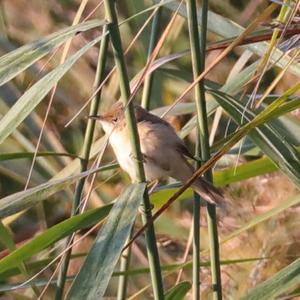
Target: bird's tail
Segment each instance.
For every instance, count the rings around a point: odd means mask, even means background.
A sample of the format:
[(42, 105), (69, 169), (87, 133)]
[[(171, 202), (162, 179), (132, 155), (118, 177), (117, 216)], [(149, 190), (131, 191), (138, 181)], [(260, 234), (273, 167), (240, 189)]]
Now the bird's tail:
[(198, 178), (192, 185), (192, 187), (197, 194), (206, 201), (212, 204), (220, 205), (220, 204), (224, 203), (224, 197), (223, 193), (221, 189), (217, 188), (207, 181), (202, 178)]

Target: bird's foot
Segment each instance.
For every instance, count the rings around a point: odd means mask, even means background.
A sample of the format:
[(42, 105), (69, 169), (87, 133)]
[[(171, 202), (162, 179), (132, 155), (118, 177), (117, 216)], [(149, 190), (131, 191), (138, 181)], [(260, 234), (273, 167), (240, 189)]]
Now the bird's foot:
[(150, 194), (154, 192), (159, 183), (159, 180), (157, 179), (155, 180), (154, 180), (148, 183), (148, 193)]

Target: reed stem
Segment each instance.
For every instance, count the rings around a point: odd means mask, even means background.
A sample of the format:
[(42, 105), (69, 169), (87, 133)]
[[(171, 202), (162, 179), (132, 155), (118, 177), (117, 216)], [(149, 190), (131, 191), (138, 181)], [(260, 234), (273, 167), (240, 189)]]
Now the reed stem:
[[(148, 50), (148, 58), (151, 56), (152, 52), (156, 45), (158, 38), (158, 32), (160, 21), (162, 10), (161, 6), (157, 11), (153, 19), (151, 30), (149, 45)], [(150, 99), (151, 91), (153, 80), (154, 72), (151, 72), (150, 74), (145, 77), (144, 85), (141, 104), (145, 109), (149, 110), (150, 106)]]
[[(129, 247), (124, 251), (123, 252), (120, 261), (120, 272), (125, 273), (124, 275), (120, 275), (119, 278), (118, 287), (117, 300), (126, 300), (127, 296), (128, 274), (127, 276), (126, 271), (128, 271), (130, 267), (131, 253), (131, 247)], [(132, 229), (129, 238), (128, 237), (127, 242), (130, 241), (131, 238), (133, 234), (133, 227)]]
[[(92, 145), (96, 120), (89, 118), (87, 123), (81, 157), (80, 173), (87, 170), (91, 147)], [(105, 65), (106, 61), (109, 37), (107, 34), (104, 34), (107, 30), (106, 24), (103, 28), (103, 39), (100, 44), (100, 48), (99, 52), (97, 68), (95, 78), (94, 88), (96, 89), (104, 78)], [(57, 283), (56, 286), (56, 291), (55, 300), (61, 300), (63, 295), (64, 288), (66, 280), (69, 263), (72, 251), (71, 247), (66, 253), (64, 257), (61, 265)], [(79, 207), (86, 178), (84, 177), (78, 181), (76, 186), (74, 200), (73, 202), (71, 216), (79, 214)], [(101, 89), (95, 96), (91, 103), (89, 115), (97, 115), (99, 105), (101, 97)], [(73, 242), (74, 236), (67, 237), (66, 246), (67, 247)]]
[[(200, 40), (199, 36), (197, 14), (197, 6), (195, 0), (187, 0), (187, 4), (188, 22), (190, 39), (193, 74), (195, 80), (205, 69), (205, 60), (206, 38), (207, 24), (208, 0), (202, 0), (201, 27)], [(209, 136), (205, 94), (204, 77), (195, 87), (195, 98), (197, 113), (198, 137), (196, 149), (196, 156), (200, 158), (202, 164), (210, 159)], [(210, 247), (211, 265), (213, 292), (213, 298), (218, 300), (222, 299), (222, 294), (220, 268), (219, 247), (217, 225), (216, 214), (216, 210), (215, 206), (208, 203), (207, 208), (208, 228), (210, 240)], [(196, 195), (194, 203), (193, 228), (194, 232), (193, 247), (193, 299), (196, 300), (200, 299), (200, 220), (200, 199)], [(206, 179), (212, 182), (212, 173), (209, 171), (205, 173)]]
[[(141, 154), (138, 131), (134, 113), (133, 104), (129, 102), (130, 96), (130, 88), (128, 76), (125, 63), (117, 17), (115, 6), (115, 1), (111, 0), (104, 0), (107, 22), (114, 54), (115, 62), (119, 78), (121, 94), (121, 99), (126, 107), (125, 116), (131, 142), (132, 152), (132, 156), (135, 160), (137, 176), (139, 182), (145, 182), (146, 180), (143, 165), (143, 159)], [(151, 221), (152, 217), (151, 206), (150, 200), (148, 194), (148, 190), (146, 189), (143, 199), (142, 209), (142, 220), (144, 224), (151, 222), (150, 225), (147, 229), (145, 234), (147, 246), (147, 251), (151, 277), (154, 296), (154, 299), (159, 300), (164, 299), (163, 284), (159, 258), (154, 227)]]

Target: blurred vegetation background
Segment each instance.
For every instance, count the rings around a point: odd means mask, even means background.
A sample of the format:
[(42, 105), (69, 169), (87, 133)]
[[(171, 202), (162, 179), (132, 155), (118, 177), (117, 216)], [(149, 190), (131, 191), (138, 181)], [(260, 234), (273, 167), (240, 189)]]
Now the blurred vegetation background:
[[(226, 207), (217, 209), (219, 232), (223, 294), (225, 299), (239, 299), (250, 290), (271, 277), (299, 257), (300, 234), (299, 229), (299, 206), (295, 205), (299, 199), (296, 182), (279, 166), (281, 170), (267, 160), (268, 155), (257, 141), (247, 137), (219, 160), (214, 170), (214, 183), (224, 189), (227, 201)], [(288, 25), (288, 18), (300, 1), (284, 1), (288, 10), (287, 16), (281, 21), (276, 20), (282, 9), (282, 1), (273, 1), (280, 3), (271, 16), (257, 26), (248, 45), (236, 47), (205, 76), (207, 87), (233, 97), (247, 110), (251, 109), (256, 114), (299, 83), (300, 68), (297, 55), (293, 61), (288, 60), (300, 49), (297, 43), (291, 46), (291, 36), (299, 39), (299, 11)], [(54, 96), (38, 150), (46, 156), (36, 157), (28, 188), (36, 187), (53, 179), (61, 179), (78, 173), (80, 156), (87, 123), (88, 105), (78, 114), (94, 92), (94, 81), (98, 58), (98, 47), (94, 46), (79, 59), (59, 81)], [(49, 1), (1, 0), (0, 5), (0, 50), (2, 56), (22, 46), (72, 25), (82, 0), (53, 0)], [(186, 16), (178, 15), (159, 53), (161, 67), (155, 71), (150, 101), (150, 109), (159, 114), (179, 97), (192, 81), (191, 57), (189, 53), (189, 36)], [(51, 95), (51, 91), (28, 116), (0, 145), (0, 197), (4, 198), (24, 190)], [(70, 216), (75, 186), (73, 183), (29, 209), (5, 215), (2, 220), (17, 248)], [(166, 211), (155, 223), (161, 264), (167, 266), (182, 263), (192, 223), (192, 192), (188, 191)], [(209, 6), (210, 17), (213, 23), (208, 26), (208, 47), (219, 41), (237, 37), (238, 31), (246, 27), (265, 11), (271, 1), (263, 0), (227, 1), (210, 0)], [(18, 285), (35, 274), (61, 251), (64, 244), (62, 240), (27, 259), (27, 275), (0, 273), (0, 299), (37, 299), (56, 267), (56, 262), (34, 279), (38, 292), (34, 293), (31, 286), (19, 290)], [(20, 97), (49, 72), (59, 66), (64, 49), (62, 45), (39, 59), (0, 87), (0, 116), (4, 116)], [(94, 183), (89, 177), (83, 191), (85, 196), (92, 190), (86, 209), (92, 209), (111, 203), (130, 183), (128, 175), (115, 167), (98, 173)], [(212, 154), (223, 147), (227, 137), (231, 136), (239, 126), (230, 113), (216, 104), (216, 95), (208, 93), (207, 98), (209, 129)], [(165, 117), (179, 133), (193, 153), (196, 136), (194, 114), (194, 95), (192, 91)], [(300, 146), (300, 112), (296, 105), (293, 110), (271, 119), (280, 140), (294, 148)], [(130, 80), (136, 78), (146, 64), (151, 26), (150, 21), (126, 55), (126, 64)], [(204, 265), (201, 269), (201, 299), (211, 299), (211, 280), (209, 266), (209, 240), (205, 210), (201, 214), (201, 261)], [(281, 63), (267, 56), (268, 43), (264, 42), (254, 43), (262, 30), (268, 34), (264, 41), (270, 41), (274, 31), (286, 29), (287, 37), (283, 35), (278, 42), (288, 41), (289, 49), (283, 48), (286, 61)], [(131, 19), (120, 26), (123, 49), (127, 48), (152, 13), (150, 10)], [(125, 0), (116, 2), (119, 21), (123, 21), (148, 8), (160, 1)], [(149, 270), (129, 277), (128, 295), (138, 294), (134, 299), (152, 299), (151, 288), (141, 290), (149, 284)], [(68, 276), (76, 275), (97, 234), (96, 228), (72, 249), (80, 256), (72, 258)], [(115, 72), (103, 87), (99, 111), (106, 111), (120, 96), (118, 76)], [(75, 53), (102, 32), (102, 28), (96, 27), (76, 34), (72, 39), (68, 57)], [(80, 18), (80, 23), (95, 19), (102, 20), (106, 17), (101, 0), (88, 0)], [(131, 269), (148, 268), (144, 238), (139, 238), (132, 248)], [(170, 1), (161, 10), (159, 34), (164, 31), (179, 1)], [(160, 207), (175, 190), (165, 188), (151, 197), (155, 208)], [(277, 299), (298, 299), (300, 283), (296, 282), (279, 293), (282, 297)], [(179, 272), (178, 268), (165, 273), (164, 280), (166, 288), (174, 287)], [(115, 299), (118, 277), (113, 277), (106, 292), (107, 299)], [(224, 49), (206, 51), (206, 67), (214, 62)], [(5, 258), (14, 247), (9, 248), (6, 236), (2, 234), (0, 258)], [(115, 157), (108, 146), (101, 161), (101, 166), (115, 161)], [(114, 60), (110, 45), (105, 67), (106, 76), (114, 66)], [(191, 263), (182, 271), (181, 280), (191, 281)], [(43, 295), (43, 299), (54, 299), (55, 286), (51, 285)], [(299, 101), (299, 86), (288, 97), (288, 101)], [(89, 163), (89, 168), (95, 165), (95, 159), (101, 147), (97, 146)], [(94, 142), (104, 136), (97, 124), (94, 136)], [(263, 103), (258, 109), (254, 106), (271, 86)], [(270, 60), (263, 71), (258, 67), (265, 57)], [(296, 163), (286, 160), (297, 170), (299, 162), (299, 155)], [(170, 54), (183, 53), (169, 62)], [(134, 99), (140, 103), (142, 88)], [(279, 51), (280, 45), (275, 43), (270, 49)], [(184, 299), (192, 299), (191, 292), (187, 291)], [(52, 156), (49, 152), (69, 154)], [(292, 65), (281, 73), (287, 62)], [(290, 29), (296, 30), (294, 34), (288, 35)], [(134, 227), (141, 227), (139, 219)], [(191, 249), (186, 260), (191, 260)], [(79, 231), (78, 238), (86, 232)], [(249, 80), (257, 74), (256, 80)], [(75, 115), (74, 120), (66, 126)]]

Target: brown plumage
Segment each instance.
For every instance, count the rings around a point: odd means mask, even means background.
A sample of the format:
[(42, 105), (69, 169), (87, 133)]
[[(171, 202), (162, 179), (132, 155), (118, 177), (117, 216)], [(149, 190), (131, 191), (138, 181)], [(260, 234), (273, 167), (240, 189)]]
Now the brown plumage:
[[(193, 158), (181, 139), (177, 135), (172, 126), (164, 120), (150, 113), (137, 104), (134, 104), (134, 109), (140, 141), (141, 151), (143, 155), (145, 174), (148, 181), (159, 180), (163, 179), (167, 177), (171, 177), (184, 183), (194, 174), (194, 168), (188, 161), (186, 157)], [(135, 168), (131, 153), (131, 146), (126, 126), (123, 103), (117, 101), (107, 113), (97, 117), (100, 121), (104, 130), (109, 136), (109, 140), (120, 165), (130, 176), (133, 181), (136, 179)], [(214, 204), (222, 202), (223, 198), (222, 192), (204, 179), (199, 178), (193, 183), (192, 188), (205, 200)]]

